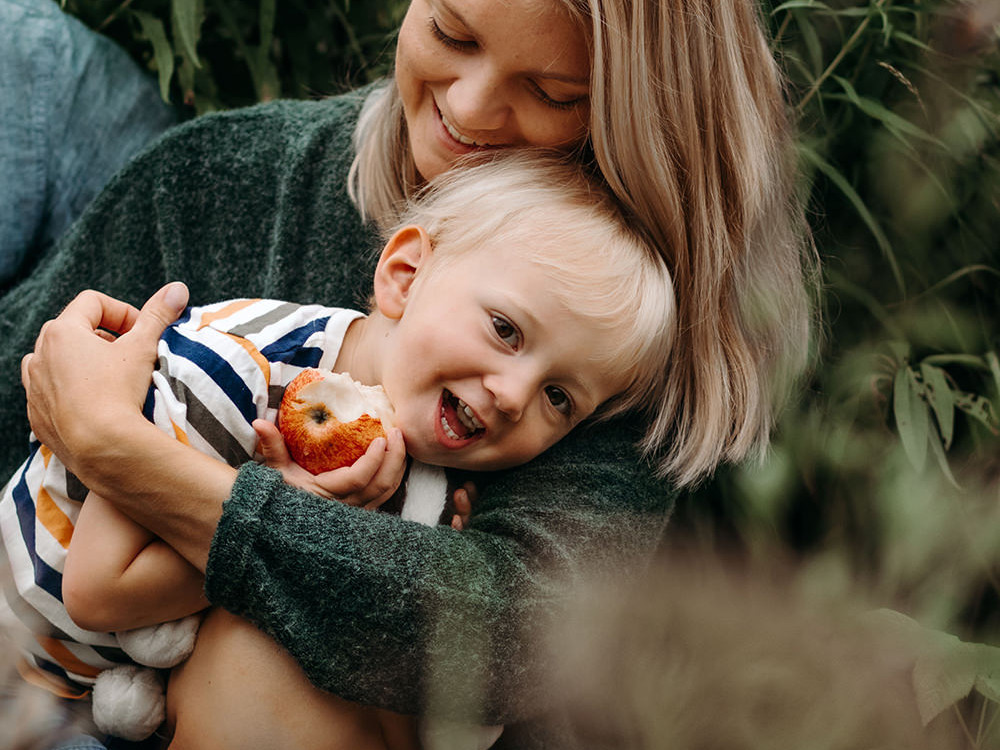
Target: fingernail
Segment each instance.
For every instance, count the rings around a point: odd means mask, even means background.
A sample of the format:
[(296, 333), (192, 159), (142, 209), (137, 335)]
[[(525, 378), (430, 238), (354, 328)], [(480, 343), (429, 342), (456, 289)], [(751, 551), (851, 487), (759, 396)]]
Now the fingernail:
[(172, 282), (167, 287), (164, 297), (164, 303), (174, 310), (180, 312), (186, 306), (188, 299), (188, 291), (186, 285), (181, 282)]

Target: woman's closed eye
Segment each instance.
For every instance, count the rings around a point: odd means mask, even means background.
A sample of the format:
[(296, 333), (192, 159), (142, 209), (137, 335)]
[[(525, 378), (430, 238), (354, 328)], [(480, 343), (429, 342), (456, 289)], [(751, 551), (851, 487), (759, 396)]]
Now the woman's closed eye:
[(515, 350), (520, 348), (522, 341), (522, 337), (518, 328), (510, 321), (504, 317), (497, 314), (491, 314), (491, 321), (494, 331), (500, 340)]
[(545, 105), (558, 110), (569, 110), (574, 108), (587, 101), (588, 95), (575, 96), (567, 99), (561, 99), (554, 97), (549, 94), (535, 81), (529, 81), (528, 85), (535, 97)]
[(428, 17), (428, 26), (433, 36), (442, 44), (449, 48), (464, 52), (468, 52), (474, 50), (478, 47), (478, 43), (474, 40), (466, 40), (457, 38), (445, 32), (434, 17)]

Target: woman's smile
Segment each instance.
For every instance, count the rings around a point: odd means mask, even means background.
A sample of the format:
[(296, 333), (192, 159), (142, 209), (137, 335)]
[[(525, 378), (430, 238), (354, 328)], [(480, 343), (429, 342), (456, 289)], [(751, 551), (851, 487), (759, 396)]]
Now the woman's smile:
[(395, 80), (401, 97), (414, 163), (420, 175), (428, 180), (449, 169), (458, 157), (482, 148), (529, 146), (572, 149), (587, 136), (590, 68), (589, 47), (584, 30), (553, 0), (507, 0), (502, 14), (497, 13), (493, 0), (413, 0), (401, 28), (397, 50)]

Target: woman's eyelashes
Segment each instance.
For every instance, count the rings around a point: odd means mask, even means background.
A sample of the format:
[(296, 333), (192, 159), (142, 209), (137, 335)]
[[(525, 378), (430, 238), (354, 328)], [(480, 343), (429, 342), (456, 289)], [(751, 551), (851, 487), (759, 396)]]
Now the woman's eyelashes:
[(429, 17), (428, 23), (431, 33), (439, 42), (448, 47), (460, 51), (467, 52), (475, 49), (479, 46), (475, 40), (465, 40), (456, 38), (444, 32), (434, 17)]
[[(537, 82), (529, 79), (526, 84), (533, 96), (543, 104), (553, 109), (563, 111), (574, 109), (587, 99), (586, 95), (575, 96), (568, 99), (562, 99), (552, 96)], [(479, 46), (478, 42), (473, 39), (462, 39), (445, 32), (434, 17), (428, 17), (428, 27), (433, 37), (440, 43), (450, 49), (465, 53), (474, 52)]]
[(537, 98), (546, 105), (554, 109), (561, 110), (570, 110), (576, 107), (586, 100), (587, 96), (579, 96), (566, 100), (560, 100), (549, 95), (537, 82), (529, 81), (529, 86)]

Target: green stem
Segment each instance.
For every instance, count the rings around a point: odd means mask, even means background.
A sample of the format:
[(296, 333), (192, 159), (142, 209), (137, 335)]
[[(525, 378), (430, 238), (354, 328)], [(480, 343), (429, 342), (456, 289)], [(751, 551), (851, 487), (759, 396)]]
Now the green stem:
[[(834, 59), (826, 69), (814, 82), (804, 97), (799, 103), (797, 108), (801, 111), (816, 93), (822, 84), (833, 72), (839, 65), (848, 52), (855, 44), (870, 23), (872, 15), (868, 15), (859, 25), (847, 42), (840, 50)], [(887, 0), (877, 0), (876, 6), (880, 8), (885, 4)]]

